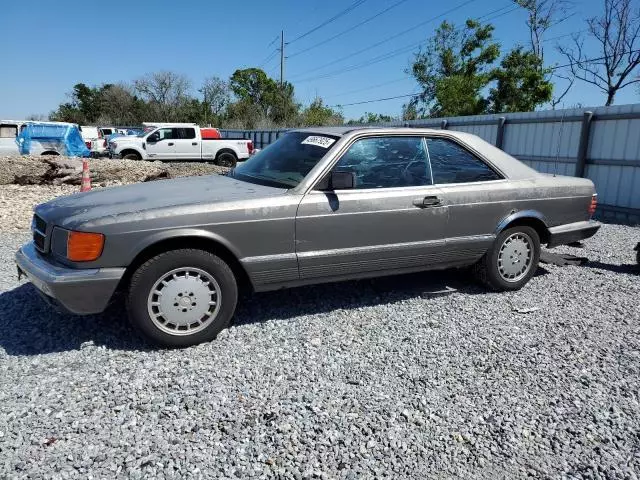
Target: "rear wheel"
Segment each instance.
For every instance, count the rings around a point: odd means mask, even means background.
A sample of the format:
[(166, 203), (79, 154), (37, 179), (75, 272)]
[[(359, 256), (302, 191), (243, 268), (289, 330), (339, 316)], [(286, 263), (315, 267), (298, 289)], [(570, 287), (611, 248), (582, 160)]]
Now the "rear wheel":
[(230, 268), (223, 260), (209, 252), (193, 249), (181, 249), (163, 253), (149, 260), (139, 267), (133, 275), (130, 285), (127, 305), (129, 317), (135, 327), (156, 344), (171, 347), (184, 347), (212, 340), (227, 326), (235, 310), (238, 295), (237, 282)]
[(237, 162), (237, 158), (234, 153), (228, 152), (222, 152), (217, 155), (215, 163), (220, 166), (227, 167), (235, 167)]
[(540, 254), (540, 239), (535, 229), (527, 226), (516, 226), (505, 230), (498, 235), (492, 247), (475, 266), (475, 274), (481, 282), (493, 290), (500, 291), (520, 289), (531, 279), (537, 270)]

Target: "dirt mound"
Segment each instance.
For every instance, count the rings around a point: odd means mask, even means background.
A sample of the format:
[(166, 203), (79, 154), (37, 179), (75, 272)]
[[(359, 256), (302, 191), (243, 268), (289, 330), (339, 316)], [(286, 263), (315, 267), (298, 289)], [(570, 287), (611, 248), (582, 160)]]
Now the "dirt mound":
[[(112, 160), (105, 158), (88, 160), (92, 182), (101, 185), (112, 185), (134, 183), (153, 180), (179, 177), (218, 174), (227, 172), (228, 168), (202, 162), (154, 162), (130, 160)], [(81, 184), (82, 164), (82, 159), (58, 156), (19, 156), (17, 157), (0, 157), (2, 164), (0, 171), (0, 185), (77, 185)]]

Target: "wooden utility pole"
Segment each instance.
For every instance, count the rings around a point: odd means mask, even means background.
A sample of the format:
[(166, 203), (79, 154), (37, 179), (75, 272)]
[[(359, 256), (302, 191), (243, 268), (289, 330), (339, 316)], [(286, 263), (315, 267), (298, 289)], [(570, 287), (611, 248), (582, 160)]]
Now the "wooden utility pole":
[(285, 61), (284, 49), (285, 45), (284, 40), (284, 33), (285, 32), (281, 31), (281, 37), (280, 58), (280, 85), (282, 89), (284, 82), (284, 59)]

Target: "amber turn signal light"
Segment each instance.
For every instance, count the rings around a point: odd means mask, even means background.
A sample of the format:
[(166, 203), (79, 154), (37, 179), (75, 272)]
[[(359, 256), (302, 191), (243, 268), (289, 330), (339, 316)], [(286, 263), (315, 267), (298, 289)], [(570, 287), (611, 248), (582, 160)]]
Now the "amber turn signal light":
[(93, 261), (100, 257), (104, 246), (104, 235), (98, 233), (94, 233), (70, 231), (67, 240), (67, 258), (72, 261), (79, 262)]

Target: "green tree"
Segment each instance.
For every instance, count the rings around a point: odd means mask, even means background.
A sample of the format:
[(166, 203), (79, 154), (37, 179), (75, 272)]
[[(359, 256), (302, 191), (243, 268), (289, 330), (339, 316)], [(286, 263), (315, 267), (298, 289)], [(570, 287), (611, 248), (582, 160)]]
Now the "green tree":
[(301, 116), (301, 124), (304, 126), (324, 126), (341, 125), (345, 122), (342, 113), (327, 106), (323, 102), (321, 98), (317, 97), (307, 108), (302, 111)]
[(493, 113), (522, 112), (533, 111), (540, 105), (551, 101), (553, 92), (553, 85), (549, 79), (549, 71), (542, 68), (542, 58), (532, 51), (526, 51), (521, 47), (517, 47), (502, 59), (500, 66), (493, 71), (492, 78), (497, 82), (495, 87), (491, 89), (489, 97), (489, 111)]
[(426, 49), (417, 53), (410, 71), (422, 88), (422, 92), (410, 102), (415, 108), (419, 115), (442, 116), (473, 115), (485, 113), (489, 102), (481, 95), (492, 79), (492, 66), (500, 54), (499, 45), (493, 41), (493, 25), (483, 25), (472, 19), (466, 21), (464, 28), (458, 28), (446, 21), (441, 24), (434, 35), (428, 42)]
[(87, 124), (94, 123), (102, 116), (102, 97), (114, 86), (110, 84), (105, 84), (99, 87), (90, 87), (83, 83), (77, 83), (69, 94), (70, 101), (60, 105), (58, 109), (50, 115), (53, 120), (60, 121), (64, 121), (81, 124)]
[(378, 114), (370, 112), (365, 112), (365, 114), (356, 120), (351, 120), (347, 123), (348, 125), (369, 124), (377, 124), (381, 123), (390, 122), (394, 120), (394, 118), (388, 115), (382, 114)]
[[(229, 84), (232, 92), (238, 100), (239, 105), (229, 110), (232, 116), (240, 114), (245, 115), (244, 120), (253, 124), (262, 120), (267, 120), (278, 125), (284, 125), (295, 120), (298, 114), (300, 106), (295, 102), (293, 85), (285, 81), (282, 85), (269, 77), (264, 71), (258, 68), (249, 68), (235, 71), (231, 77)], [(246, 118), (249, 114), (254, 115), (252, 119)], [(255, 116), (256, 112), (259, 112), (261, 119)]]

